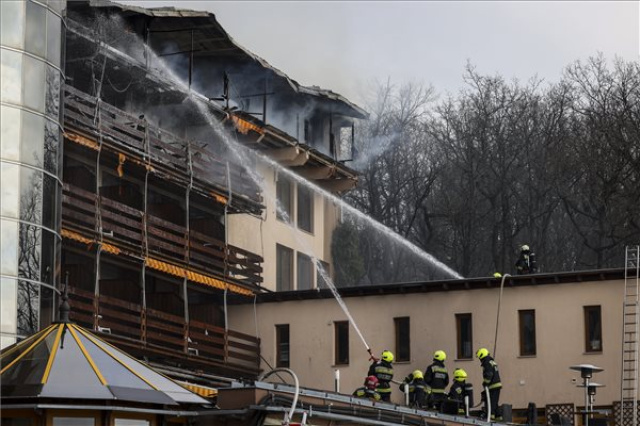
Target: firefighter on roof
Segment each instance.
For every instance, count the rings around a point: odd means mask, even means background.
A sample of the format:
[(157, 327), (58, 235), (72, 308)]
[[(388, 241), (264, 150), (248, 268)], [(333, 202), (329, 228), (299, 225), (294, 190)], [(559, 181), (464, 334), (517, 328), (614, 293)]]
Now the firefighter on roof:
[(364, 386), (357, 388), (352, 395), (363, 398), (367, 398), (373, 401), (380, 401), (381, 397), (380, 393), (375, 390), (378, 385), (378, 379), (374, 376), (369, 376), (365, 379)]
[(434, 354), (432, 364), (428, 366), (425, 372), (425, 382), (428, 387), (428, 405), (432, 408), (439, 410), (442, 403), (446, 398), (446, 389), (449, 383), (449, 376), (446, 368), (444, 362), (446, 359), (446, 353), (441, 350), (437, 350)]
[(420, 370), (415, 370), (405, 378), (400, 385), (400, 389), (404, 392), (409, 392), (409, 406), (419, 408), (426, 407), (427, 388), (422, 371)]
[(390, 383), (393, 378), (393, 370), (392, 363), (394, 359), (394, 354), (390, 351), (386, 350), (382, 352), (381, 359), (373, 362), (370, 367), (368, 373), (369, 376), (375, 376), (378, 380), (377, 392), (380, 393), (382, 401), (389, 402), (391, 397), (391, 390)]
[(520, 256), (515, 265), (518, 275), (531, 274), (538, 272), (537, 263), (535, 257), (535, 253), (531, 252), (528, 245), (523, 245), (521, 248)]
[(465, 397), (471, 395), (468, 395), (467, 385), (466, 382), (467, 374), (465, 370), (458, 368), (453, 372), (454, 381), (450, 389), (448, 394), (449, 398), (457, 402), (458, 402), (458, 414), (465, 414)]
[(490, 402), (491, 416), (492, 419), (499, 418), (498, 407), (500, 392), (502, 385), (497, 364), (491, 356), (486, 348), (480, 348), (476, 354), (477, 358), (480, 360), (483, 371), (483, 387), (484, 387), (482, 400), (484, 401), (484, 413), (487, 414), (487, 406), (486, 391), (488, 388)]

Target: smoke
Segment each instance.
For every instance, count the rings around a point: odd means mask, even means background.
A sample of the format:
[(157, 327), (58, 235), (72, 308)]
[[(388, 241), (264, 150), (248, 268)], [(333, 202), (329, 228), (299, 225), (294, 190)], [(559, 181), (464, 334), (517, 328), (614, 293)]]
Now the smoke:
[(398, 132), (394, 132), (387, 135), (378, 135), (366, 138), (357, 148), (358, 151), (353, 163), (351, 165), (356, 171), (362, 171), (397, 142), (401, 139), (402, 133)]

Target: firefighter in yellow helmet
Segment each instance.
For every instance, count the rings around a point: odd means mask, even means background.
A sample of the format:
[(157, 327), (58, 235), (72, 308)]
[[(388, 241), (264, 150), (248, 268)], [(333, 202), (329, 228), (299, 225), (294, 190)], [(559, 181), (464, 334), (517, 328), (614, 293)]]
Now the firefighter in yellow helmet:
[(370, 367), (368, 372), (368, 376), (374, 376), (379, 380), (377, 391), (381, 396), (382, 401), (390, 402), (391, 396), (391, 390), (390, 383), (393, 378), (393, 370), (392, 363), (394, 359), (394, 354), (390, 351), (386, 350), (381, 353), (381, 359), (373, 362)]
[(521, 248), (520, 256), (515, 264), (517, 273), (519, 275), (521, 275), (537, 273), (538, 271), (535, 253), (533, 253), (528, 245), (523, 245)]
[(486, 348), (480, 348), (476, 354), (477, 358), (480, 360), (483, 371), (483, 389), (484, 412), (487, 413), (487, 402), (485, 393), (488, 388), (490, 402), (491, 414), (492, 419), (501, 417), (498, 411), (500, 391), (502, 386), (498, 368), (496, 363)]
[(438, 350), (434, 352), (433, 363), (426, 368), (425, 375), (425, 382), (428, 387), (428, 404), (430, 408), (440, 410), (442, 402), (446, 399), (446, 389), (449, 383), (449, 376), (446, 368), (444, 362), (446, 359), (446, 353), (442, 350)]
[(422, 408), (426, 406), (427, 387), (424, 380), (423, 374), (421, 370), (415, 370), (405, 378), (400, 385), (400, 389), (404, 392), (409, 392), (409, 404), (411, 407)]
[(453, 383), (449, 390), (449, 394), (448, 395), (451, 400), (458, 402), (458, 414), (465, 414), (465, 398), (468, 392), (466, 383), (467, 375), (466, 371), (462, 369), (458, 368), (454, 370), (453, 377)]

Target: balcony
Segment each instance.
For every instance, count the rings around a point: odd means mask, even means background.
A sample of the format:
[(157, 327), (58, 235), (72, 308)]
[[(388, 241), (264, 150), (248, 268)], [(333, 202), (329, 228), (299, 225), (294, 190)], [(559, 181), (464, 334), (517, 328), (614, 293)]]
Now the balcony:
[(138, 164), (186, 187), (191, 182), (195, 190), (209, 196), (213, 192), (226, 198), (231, 187), (233, 191), (234, 205), (232, 209), (238, 211), (260, 212), (262, 200), (257, 186), (244, 171), (241, 166), (226, 162), (216, 156), (209, 147), (222, 145), (222, 141), (210, 140), (193, 142), (182, 139), (167, 131), (154, 126), (139, 115), (130, 114), (67, 85), (64, 89), (64, 115), (65, 135), (67, 139), (95, 150), (110, 149), (117, 154), (122, 153), (133, 158)]
[[(63, 186), (62, 209), (62, 221), (64, 229), (78, 233), (77, 239), (86, 238), (91, 241), (102, 239), (104, 246), (123, 255), (146, 259), (153, 258), (156, 265), (170, 264), (182, 268), (193, 276), (196, 282), (203, 282), (195, 278), (214, 276), (247, 289), (253, 289), (262, 282), (262, 257), (238, 247), (229, 245), (210, 236), (159, 218), (104, 196), (99, 197), (95, 194), (66, 183)], [(98, 232), (96, 224), (99, 219), (103, 233)]]
[(259, 374), (260, 360), (260, 340), (256, 337), (193, 320), (186, 321), (183, 317), (144, 307), (140, 305), (115, 298), (102, 295), (96, 297), (93, 293), (71, 286), (69, 291), (71, 311), (70, 318), (78, 324), (100, 332), (102, 338), (126, 350), (134, 356), (145, 357), (151, 360), (161, 360), (194, 368), (204, 368), (219, 374), (226, 374), (236, 377), (254, 377)]

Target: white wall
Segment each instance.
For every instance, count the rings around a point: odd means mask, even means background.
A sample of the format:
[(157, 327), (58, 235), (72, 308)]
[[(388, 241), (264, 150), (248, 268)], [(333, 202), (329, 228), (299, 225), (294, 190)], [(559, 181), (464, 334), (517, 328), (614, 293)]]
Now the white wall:
[[(570, 365), (587, 363), (603, 367), (605, 371), (594, 376), (596, 381), (607, 386), (598, 390), (596, 405), (607, 404), (620, 398), (621, 329), (623, 281), (589, 282), (516, 287), (505, 287), (502, 302), (496, 359), (500, 368), (504, 387), (500, 402), (512, 404), (514, 408), (526, 408), (529, 401), (541, 406), (550, 403), (567, 403), (584, 404), (584, 393), (571, 382), (574, 377), (581, 381), (579, 373), (569, 369)], [(400, 380), (415, 369), (424, 369), (430, 363), (434, 350), (443, 349), (448, 355), (446, 365), (451, 373), (458, 367), (466, 369), (478, 399), (482, 373), (478, 360), (456, 360), (456, 313), (472, 313), (473, 351), (485, 346), (492, 352), (495, 333), (498, 288), (375, 296), (349, 297), (344, 300), (375, 356), (385, 349), (395, 350), (394, 317), (410, 316), (411, 320), (411, 363), (395, 363), (395, 377)], [(291, 354), (291, 367), (299, 377), (303, 386), (333, 390), (334, 322), (348, 319), (333, 298), (284, 302), (260, 303), (257, 307), (258, 328), (263, 357), (275, 367), (275, 324), (290, 324)], [(342, 392), (349, 392), (361, 385), (369, 366), (368, 353), (352, 326), (350, 330), (350, 365), (341, 367)], [(601, 305), (602, 317), (603, 351), (595, 354), (585, 354), (584, 306)], [(518, 310), (535, 309), (536, 319), (537, 356), (519, 357)], [(252, 305), (231, 307), (229, 315), (231, 328), (252, 334), (256, 329)], [(400, 393), (394, 386), (393, 399), (400, 403)]]

